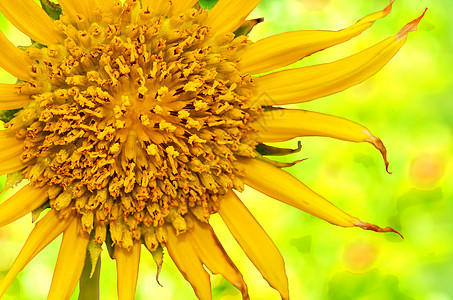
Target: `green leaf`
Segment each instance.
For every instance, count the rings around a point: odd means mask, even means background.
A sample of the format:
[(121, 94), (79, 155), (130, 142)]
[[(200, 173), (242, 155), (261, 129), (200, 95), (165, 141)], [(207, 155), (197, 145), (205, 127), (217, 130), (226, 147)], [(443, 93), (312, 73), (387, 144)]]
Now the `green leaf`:
[(200, 0), (200, 4), (202, 8), (206, 8), (211, 9), (217, 2), (217, 0)]

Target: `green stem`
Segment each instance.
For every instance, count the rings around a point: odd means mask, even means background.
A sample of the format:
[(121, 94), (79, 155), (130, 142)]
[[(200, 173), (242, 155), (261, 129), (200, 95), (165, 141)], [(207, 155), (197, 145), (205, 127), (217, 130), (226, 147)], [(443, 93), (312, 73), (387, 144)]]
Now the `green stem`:
[(99, 284), (101, 264), (100, 258), (97, 262), (95, 270), (92, 277), (90, 279), (90, 274), (92, 270), (92, 265), (89, 252), (87, 252), (85, 263), (79, 282), (79, 291), (80, 289), (78, 300), (99, 300)]

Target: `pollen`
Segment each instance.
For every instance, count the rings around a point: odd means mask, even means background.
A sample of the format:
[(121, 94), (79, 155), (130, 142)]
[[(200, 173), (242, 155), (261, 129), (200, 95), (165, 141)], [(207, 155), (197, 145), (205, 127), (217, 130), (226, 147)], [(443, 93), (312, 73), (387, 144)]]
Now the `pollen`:
[(26, 147), (21, 157), (24, 162), (34, 162), (22, 173), (35, 185), (50, 188), (54, 192), (49, 194), (49, 206), (59, 212), (74, 210), (80, 215), (82, 229), (90, 234), (94, 230), (97, 244), (105, 241), (107, 227), (114, 243), (129, 249), (135, 240), (143, 240), (155, 250), (157, 241), (165, 244), (165, 237), (159, 235), (162, 225), (171, 224), (179, 234), (186, 231), (184, 215), (193, 210), (193, 215), (206, 217), (218, 210), (218, 197), (225, 194), (235, 185), (243, 186), (234, 163), (238, 155), (253, 157), (255, 130), (248, 124), (262, 112), (260, 106), (248, 103), (249, 95), (254, 92), (254, 84), (250, 76), (245, 76), (237, 70), (237, 56), (250, 44), (244, 36), (220, 42), (203, 23), (207, 16), (206, 10), (188, 9), (171, 18), (151, 13), (148, 7), (141, 8), (139, 1), (128, 1), (110, 11), (96, 10), (90, 23), (83, 18), (76, 23), (64, 13), (56, 23), (60, 36), (66, 37), (63, 42), (43, 49), (31, 48), (27, 51), (28, 56), (36, 61), (32, 69), (32, 79), (23, 85), (34, 92), (34, 103), (19, 113), (7, 126), (23, 134), (22, 139)]

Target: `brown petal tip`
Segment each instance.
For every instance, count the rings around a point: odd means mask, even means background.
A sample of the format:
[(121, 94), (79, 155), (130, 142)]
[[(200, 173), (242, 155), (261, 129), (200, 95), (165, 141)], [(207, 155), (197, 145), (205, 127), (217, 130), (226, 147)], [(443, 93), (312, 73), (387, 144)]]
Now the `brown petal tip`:
[(159, 276), (161, 272), (162, 268), (162, 263), (159, 264), (158, 262), (157, 267), (156, 278), (156, 282), (157, 282), (159, 286), (163, 287), (164, 286), (160, 283), (159, 279)]
[(368, 135), (368, 139), (366, 141), (372, 144), (375, 148), (379, 150), (383, 158), (385, 165), (387, 173), (391, 174), (393, 173), (389, 171), (389, 163), (387, 159), (387, 152), (386, 148), (381, 139), (376, 137), (369, 132), (368, 130), (364, 130), (364, 132)]
[(360, 221), (361, 220), (358, 220), (356, 226), (361, 228), (365, 230), (371, 230), (377, 232), (392, 232), (396, 233), (403, 239), (404, 239), (403, 235), (392, 227), (388, 227), (382, 228), (376, 225)]
[(383, 12), (386, 13), (387, 16), (391, 11), (392, 9), (392, 6), (395, 0), (391, 0), (389, 4), (384, 8)]
[(401, 30), (396, 36), (396, 40), (398, 40), (398, 41), (406, 37), (409, 32), (416, 31), (419, 23), (425, 14), (428, 8), (426, 8), (422, 15), (416, 19), (409, 23), (401, 29)]
[(250, 296), (249, 296), (247, 287), (246, 285), (244, 289), (244, 286), (241, 291), (242, 296), (242, 300), (250, 300)]

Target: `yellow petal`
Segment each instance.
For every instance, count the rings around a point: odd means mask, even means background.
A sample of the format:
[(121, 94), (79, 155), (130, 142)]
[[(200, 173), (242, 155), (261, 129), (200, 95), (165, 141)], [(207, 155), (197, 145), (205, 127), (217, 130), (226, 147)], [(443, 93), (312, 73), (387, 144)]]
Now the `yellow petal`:
[(83, 16), (89, 20), (91, 20), (93, 16), (95, 9), (95, 8), (99, 6), (99, 4), (97, 0), (76, 0), (78, 1), (70, 0), (58, 0), (58, 2), (61, 6), (62, 7), (64, 12), (68, 13), (69, 16), (75, 20), (77, 20), (77, 15)]
[(288, 173), (265, 162), (254, 159), (239, 159), (237, 165), (245, 170), (243, 182), (247, 185), (275, 199), (295, 207), (317, 217), (327, 221), (332, 224), (344, 227), (351, 227), (355, 226), (367, 230), (371, 230), (379, 232), (394, 232), (400, 234), (391, 227), (381, 228), (372, 224), (362, 222), (358, 219), (347, 214), (319, 195), (310, 189), (293, 176)]
[(47, 45), (59, 43), (61, 39), (53, 29), (54, 22), (34, 0), (22, 0), (20, 1), (0, 1), (0, 10), (14, 25), (18, 29), (35, 41), (42, 44)]
[(90, 237), (91, 236), (81, 229), (81, 225), (78, 217), (73, 217), (64, 233), (51, 285), (47, 300), (53, 300), (70, 299), (80, 277), (83, 268), (88, 244)]
[(13, 173), (22, 169), (27, 165), (22, 162), (21, 156), (24, 147), (23, 142), (17, 139), (14, 134), (7, 130), (2, 130), (0, 133), (0, 175), (8, 174)]
[(2, 203), (0, 205), (0, 228), (20, 218), (34, 210), (40, 207), (48, 198), (47, 191), (47, 187), (42, 188), (38, 188), (34, 187), (30, 184), (28, 184)]
[(238, 161), (238, 165), (246, 170), (243, 180), (245, 184), (273, 198), (295, 207), (329, 222), (333, 224), (345, 227), (355, 226), (358, 220), (345, 213), (307, 187), (297, 179), (288, 173), (267, 163), (254, 159), (242, 159)]
[(218, 212), (232, 234), (246, 254), (262, 275), (268, 282), (270, 286), (276, 289), (280, 294), (283, 299), (289, 299), (288, 283), (283, 259), (279, 251), (273, 242), (237, 196), (231, 190), (221, 200)]
[(171, 1), (169, 0), (156, 0), (152, 1), (153, 5), (151, 7), (158, 13), (160, 13), (167, 14), (167, 13), (171, 7)]
[(1, 167), (2, 166), (6, 165), (2, 162), (4, 161), (8, 162), (8, 160), (13, 159), (16, 157), (20, 157), (20, 156), (23, 151), (23, 145), (11, 144), (13, 145), (9, 148), (5, 146), (8, 146), (5, 144), (1, 146), (5, 148), (0, 150), (0, 155), (2, 155), (1, 159), (0, 160), (0, 164), (1, 172), (5, 170)]
[(173, 0), (173, 11), (174, 13), (179, 12), (181, 12), (193, 7), (200, 1), (198, 0)]
[(31, 66), (30, 61), (28, 57), (25, 52), (17, 48), (6, 38), (4, 34), (0, 30), (0, 66), (9, 73), (19, 79), (26, 81), (29, 79), (29, 67)]
[(35, 226), (30, 234), (16, 259), (6, 275), (0, 282), (0, 299), (7, 288), (20, 271), (43, 249), (66, 229), (69, 223), (69, 218), (61, 220), (58, 218), (58, 214), (53, 210), (50, 210)]
[(117, 278), (118, 300), (133, 300), (135, 295), (137, 281), (138, 277), (140, 258), (141, 242), (135, 242), (129, 251), (125, 248), (119, 246), (115, 246), (114, 257), (116, 261), (117, 271)]
[(288, 32), (265, 38), (248, 47), (246, 51), (242, 56), (239, 67), (242, 72), (253, 74), (261, 73), (273, 70), (293, 63), (316, 52), (344, 42), (360, 34), (367, 29), (372, 26), (375, 21), (386, 16), (390, 13), (394, 0), (392, 0), (388, 6), (383, 10), (369, 15), (363, 18), (353, 25), (345, 29), (338, 31), (302, 31)]
[(24, 145), (16, 142), (18, 141), (16, 139), (14, 144), (12, 144), (12, 147), (7, 147), (7, 144), (4, 144), (0, 146), (1, 152), (2, 158), (1, 156), (0, 162), (6, 161), (13, 158), (18, 157), (22, 154)]
[[(27, 104), (31, 101), (30, 95), (20, 94), (21, 85), (15, 84), (0, 84), (0, 110), (9, 110), (14, 109), (21, 108)], [(0, 144), (1, 146), (1, 141)]]
[[(257, 95), (261, 95), (255, 100), (262, 105), (278, 105), (298, 103), (308, 101), (336, 93), (358, 84), (371, 77), (387, 64), (403, 45), (409, 32), (415, 30), (421, 17), (406, 25), (397, 36), (390, 37), (379, 43), (357, 54), (331, 63), (289, 70), (282, 71), (263, 76), (256, 79), (258, 87)], [(262, 97), (265, 93), (266, 97)]]
[(114, 6), (115, 5), (115, 1), (111, 0), (96, 0), (98, 1), (98, 5), (100, 5), (104, 11), (106, 11), (110, 12)]
[(259, 131), (259, 141), (264, 142), (282, 142), (296, 137), (313, 136), (319, 136), (330, 137), (342, 140), (354, 142), (366, 142), (370, 143), (378, 149), (382, 154), (387, 170), (388, 168), (388, 162), (386, 158), (387, 153), (385, 147), (380, 139), (372, 135), (368, 129), (354, 122), (342, 118), (320, 113), (302, 110), (292, 109), (277, 109), (264, 112), (260, 119), (257, 120), (253, 126)]
[[(11, 148), (20, 148), (20, 149), (17, 155), (20, 155), (23, 150), (24, 144), (23, 146), (23, 142), (19, 140), (15, 137), (15, 133), (10, 130), (1, 130), (0, 133), (0, 155), (1, 157), (11, 155), (9, 152), (15, 152), (16, 154), (17, 150), (12, 151)], [(1, 90), (0, 92), (0, 97), (1, 95)]]
[(197, 253), (189, 240), (190, 237), (185, 233), (176, 236), (175, 229), (171, 226), (167, 226), (168, 235), (167, 240), (167, 248), (169, 254), (181, 273), (184, 277), (192, 286), (197, 296), (201, 300), (207, 300), (212, 299), (211, 291), (210, 278), (209, 274), (205, 270), (199, 257), (198, 253)]
[(169, 11), (172, 6), (172, 1), (174, 0), (143, 0), (142, 3), (142, 8), (147, 7), (152, 11), (158, 14), (162, 14), (167, 15)]
[(22, 151), (20, 152), (15, 154), (19, 155), (14, 155), (9, 152), (10, 158), (4, 157), (0, 157), (0, 176), (7, 174), (9, 174), (14, 173), (23, 169), (27, 166), (22, 160), (20, 156), (20, 154)]
[(262, 0), (219, 0), (209, 12), (208, 17), (206, 21), (206, 25), (211, 27), (211, 32), (216, 33), (227, 32), (231, 32), (237, 29), (243, 23), (245, 19)]
[(195, 248), (203, 264), (214, 274), (220, 274), (227, 280), (234, 285), (237, 289), (241, 291), (243, 299), (249, 299), (247, 286), (243, 279), (242, 275), (230, 258), (226, 252), (209, 224), (199, 222), (196, 219), (192, 217), (193, 228), (189, 230), (190, 240)]

